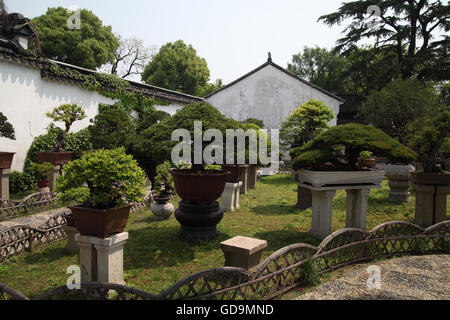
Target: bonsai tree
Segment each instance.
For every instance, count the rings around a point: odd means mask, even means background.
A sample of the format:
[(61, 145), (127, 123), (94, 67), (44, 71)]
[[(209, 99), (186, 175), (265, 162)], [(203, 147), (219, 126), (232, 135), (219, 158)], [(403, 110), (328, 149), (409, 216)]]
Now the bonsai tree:
[(83, 109), (79, 106), (75, 104), (65, 104), (55, 108), (50, 112), (46, 113), (46, 116), (50, 118), (56, 122), (63, 122), (65, 125), (65, 129), (63, 130), (59, 128), (59, 132), (56, 143), (54, 147), (54, 152), (59, 152), (63, 151), (65, 146), (64, 142), (65, 138), (69, 132), (72, 125), (76, 121), (85, 119), (86, 115)]
[(291, 114), (281, 125), (280, 136), (281, 141), (287, 146), (295, 147), (303, 145), (312, 139), (324, 130), (329, 128), (328, 122), (334, 119), (334, 113), (323, 103), (316, 100), (310, 100), (302, 105)]
[(30, 166), (30, 171), (35, 177), (37, 181), (48, 181), (48, 178), (51, 173), (54, 167), (51, 163), (45, 162), (41, 164), (37, 163), (32, 163), (31, 168)]
[(357, 164), (358, 158), (363, 151), (369, 151), (376, 155), (386, 157), (393, 163), (408, 163), (416, 159), (417, 155), (414, 151), (404, 146), (384, 132), (373, 127), (356, 124), (348, 124), (334, 127), (320, 134), (315, 138), (303, 146), (292, 149), (291, 152), (296, 157), (293, 166), (295, 170), (301, 169), (342, 170), (358, 170)]
[[(207, 103), (202, 102), (189, 105), (178, 111), (174, 116), (167, 118), (145, 130), (142, 134), (136, 147), (140, 153), (149, 155), (154, 160), (156, 164), (160, 164), (167, 160), (171, 159), (172, 149), (180, 142), (171, 140), (173, 132), (178, 129), (185, 129), (189, 131), (193, 140), (194, 134), (194, 121), (201, 121), (203, 133), (209, 129), (218, 129), (223, 135), (225, 140), (227, 129), (242, 129), (243, 127), (241, 123), (232, 119), (228, 119), (215, 108)], [(206, 164), (203, 159), (202, 163), (193, 163), (191, 171), (195, 172), (204, 172)], [(202, 141), (202, 150), (208, 146), (211, 142)], [(191, 151), (191, 158), (194, 159), (194, 149), (192, 146)], [(225, 144), (224, 142), (224, 156), (226, 155)], [(224, 161), (218, 164), (226, 163)]]
[(174, 167), (170, 161), (167, 161), (157, 167), (156, 171), (157, 175), (155, 179), (155, 183), (153, 189), (159, 193), (158, 198), (162, 199), (167, 198), (171, 198), (175, 195), (173, 187), (173, 178), (170, 174), (169, 171)]
[(4, 114), (0, 112), (0, 137), (4, 137), (13, 140), (15, 140), (15, 131), (12, 125), (7, 121), (7, 117), (3, 115)]
[(411, 138), (411, 144), (418, 154), (418, 160), (423, 162), (424, 171), (430, 173), (439, 173), (443, 170), (437, 165), (438, 161), (437, 157), (439, 153), (448, 153), (450, 134), (450, 106), (442, 106), (437, 114), (424, 120), (422, 119), (416, 122), (416, 127), (418, 131)]
[(61, 192), (66, 192), (73, 189), (79, 189), (86, 183), (89, 190), (89, 195), (83, 207), (102, 210), (122, 207), (134, 202), (142, 200), (145, 182), (145, 174), (139, 167), (134, 159), (130, 155), (126, 155), (124, 148), (119, 148), (112, 150), (104, 150), (96, 151), (86, 154), (80, 159), (70, 162), (65, 168), (65, 175), (58, 178), (56, 191)]
[(258, 119), (253, 118), (249, 118), (244, 121), (243, 120), (243, 124), (253, 124), (259, 127), (260, 128), (264, 128), (264, 126), (265, 126), (263, 121)]

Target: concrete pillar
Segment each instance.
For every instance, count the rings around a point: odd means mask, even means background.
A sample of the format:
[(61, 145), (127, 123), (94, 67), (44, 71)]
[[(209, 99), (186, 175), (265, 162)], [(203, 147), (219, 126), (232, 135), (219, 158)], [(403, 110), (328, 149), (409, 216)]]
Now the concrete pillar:
[(240, 174), (239, 181), (243, 183), (242, 184), (240, 188), (240, 193), (243, 194), (247, 194), (248, 192), (248, 174), (249, 166), (242, 168), (242, 170), (240, 170)]
[(298, 198), (298, 201), (295, 207), (301, 210), (303, 210), (308, 209), (312, 207), (312, 193), (310, 189), (298, 186), (298, 190), (297, 194)]
[(248, 189), (254, 189), (256, 188), (257, 180), (257, 166), (255, 165), (250, 165), (250, 166), (248, 169), (248, 175), (247, 173), (248, 179)]
[(78, 251), (79, 249), (75, 241), (75, 235), (79, 233), (76, 227), (65, 225), (62, 227), (67, 237), (67, 243), (64, 249), (70, 252), (74, 251)]
[(101, 282), (121, 284), (125, 284), (123, 277), (123, 248), (128, 238), (128, 233), (124, 232), (105, 239), (77, 234), (75, 240), (80, 249), (80, 255), (81, 273), (82, 282), (87, 282), (91, 281), (96, 282)]
[(322, 240), (331, 234), (332, 228), (332, 209), (333, 199), (336, 194), (336, 190), (329, 191), (312, 191), (312, 227), (310, 233), (312, 236)]
[(361, 189), (357, 190), (346, 190), (347, 196), (347, 205), (346, 228), (355, 228), (359, 229), (366, 230), (366, 220), (367, 216), (368, 200), (371, 190), (369, 189)]
[(9, 199), (9, 177), (11, 173), (11, 169), (0, 169), (0, 198), (5, 199)]
[(416, 191), (415, 221), (416, 224), (425, 228), (432, 226), (434, 223), (434, 202), (435, 186), (421, 185), (413, 184)]
[(225, 183), (225, 188), (223, 194), (222, 192), (221, 201), (221, 209), (225, 211), (234, 211), (235, 209), (239, 209), (239, 199), (240, 187), (240, 183)]
[(59, 164), (55, 165), (49, 177), (49, 187), (51, 192), (54, 192), (55, 190), (56, 182), (57, 178), (62, 172), (61, 165)]
[(447, 210), (447, 195), (450, 194), (450, 186), (437, 186), (436, 188), (435, 203), (435, 208), (434, 219), (433, 224), (436, 224), (446, 220)]

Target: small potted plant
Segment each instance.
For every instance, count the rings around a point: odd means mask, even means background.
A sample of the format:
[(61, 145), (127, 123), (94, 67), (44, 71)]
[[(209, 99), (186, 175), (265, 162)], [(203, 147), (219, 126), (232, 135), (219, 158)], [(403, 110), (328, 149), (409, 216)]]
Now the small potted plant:
[(54, 168), (52, 164), (48, 162), (45, 162), (40, 164), (38, 163), (32, 163), (31, 168), (30, 166), (30, 171), (36, 178), (38, 187), (40, 192), (48, 192), (50, 191), (49, 186), (49, 177), (53, 169)]
[(75, 104), (65, 104), (60, 106), (53, 109), (52, 111), (47, 113), (46, 116), (56, 122), (63, 122), (65, 125), (65, 129), (58, 128), (59, 132), (56, 143), (51, 151), (43, 152), (37, 152), (37, 156), (40, 162), (49, 162), (55, 164), (55, 165), (68, 163), (72, 159), (73, 152), (64, 152), (65, 144), (65, 139), (71, 128), (74, 122), (85, 119), (86, 115), (83, 109), (79, 106)]
[(175, 196), (173, 188), (173, 178), (169, 172), (173, 166), (170, 161), (165, 161), (162, 165), (158, 166), (156, 170), (157, 176), (155, 177), (155, 181), (153, 189), (157, 192), (157, 195), (153, 198), (155, 202), (153, 204), (151, 210), (154, 215), (154, 219), (160, 221), (169, 219), (175, 211), (174, 205), (168, 202)]
[(86, 184), (89, 190), (89, 194), (85, 202), (70, 208), (75, 221), (76, 227), (81, 234), (105, 238), (113, 234), (122, 232), (126, 226), (132, 203), (141, 201), (145, 183), (145, 174), (132, 157), (126, 154), (123, 148), (111, 150), (101, 150), (85, 154), (81, 159), (70, 162), (66, 167), (65, 175), (57, 178), (57, 192), (64, 192), (80, 188)]
[[(7, 120), (6, 116), (5, 116), (0, 111), (0, 138), (4, 137), (13, 140), (15, 140), (15, 132), (13, 127)], [(3, 169), (10, 169), (12, 164), (13, 158), (15, 154), (16, 153), (6, 152), (0, 152), (0, 170)]]
[(376, 165), (376, 160), (372, 157), (373, 155), (373, 153), (369, 151), (362, 151), (359, 156), (358, 161), (358, 167), (363, 168), (374, 168)]

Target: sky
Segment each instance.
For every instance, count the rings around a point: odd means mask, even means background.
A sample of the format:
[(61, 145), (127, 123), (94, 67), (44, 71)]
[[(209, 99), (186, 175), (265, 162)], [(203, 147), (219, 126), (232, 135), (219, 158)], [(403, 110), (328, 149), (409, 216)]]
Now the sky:
[(26, 17), (31, 18), (44, 14), (48, 7), (87, 8), (100, 18), (105, 25), (112, 25), (113, 32), (125, 37), (137, 37), (142, 39), (146, 45), (160, 47), (168, 42), (173, 42), (180, 39), (194, 47), (200, 57), (205, 58), (211, 73), (211, 83), (220, 77), (226, 84), (242, 76), (267, 61), (268, 52), (271, 52), (273, 61), (285, 68), (293, 55), (301, 51), (304, 46), (316, 46), (331, 48), (335, 45), (336, 40), (342, 36), (343, 27), (335, 26), (331, 28), (316, 20), (322, 15), (335, 12), (344, 0), (322, 0), (318, 1), (294, 0), (131, 0), (123, 1), (109, 0), (4, 0), (9, 12), (20, 12)]

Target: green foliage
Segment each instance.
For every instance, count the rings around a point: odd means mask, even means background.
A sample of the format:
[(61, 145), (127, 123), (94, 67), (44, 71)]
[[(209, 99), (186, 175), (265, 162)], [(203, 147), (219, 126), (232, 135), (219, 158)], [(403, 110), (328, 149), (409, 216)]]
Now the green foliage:
[(35, 190), (37, 187), (36, 181), (37, 182), (36, 178), (31, 172), (27, 171), (28, 172), (23, 172), (13, 171), (10, 176), (9, 179), (9, 189), (11, 194), (13, 194)]
[(76, 205), (85, 203), (89, 198), (89, 188), (83, 187), (79, 187), (81, 188), (76, 188), (70, 189), (64, 192), (60, 193), (58, 198), (63, 204), (68, 205)]
[(324, 130), (329, 128), (328, 122), (334, 119), (334, 113), (323, 103), (316, 100), (310, 100), (299, 107), (282, 123), (280, 133), (280, 138), (284, 145), (294, 147), (301, 146), (312, 139)]
[(4, 114), (0, 112), (0, 138), (3, 137), (15, 140), (15, 132), (13, 127), (7, 120), (6, 116), (2, 115)]
[[(172, 149), (180, 142), (171, 140), (173, 131), (180, 129), (187, 129), (191, 134), (192, 140), (194, 136), (194, 121), (202, 121), (203, 128), (203, 132), (209, 129), (217, 129), (222, 132), (223, 136), (226, 137), (226, 129), (238, 129), (242, 128), (242, 124), (232, 119), (227, 119), (214, 107), (206, 103), (197, 103), (186, 106), (180, 110), (173, 116), (165, 119), (159, 123), (152, 126), (143, 132), (139, 141), (136, 147), (140, 153), (152, 158), (155, 163), (159, 164), (171, 158)], [(211, 143), (209, 142), (203, 142), (203, 149)], [(225, 157), (226, 152), (223, 153)], [(192, 153), (194, 151), (192, 147)]]
[(202, 95), (205, 91), (205, 87), (210, 77), (210, 73), (205, 59), (198, 57), (195, 49), (190, 45), (186, 45), (181, 39), (173, 43), (168, 43), (162, 46), (158, 54), (155, 55), (152, 60), (147, 66), (142, 74), (142, 80), (148, 84), (157, 86), (193, 95)]
[(169, 113), (163, 111), (157, 110), (143, 115), (139, 118), (136, 131), (138, 133), (140, 133), (144, 131), (153, 125), (171, 116)]
[(224, 86), (222, 79), (218, 79), (214, 82), (216, 83), (207, 83), (204, 87), (200, 88), (198, 92), (197, 91), (197, 96), (201, 97), (205, 97), (218, 90)]
[(139, 167), (134, 159), (130, 155), (126, 155), (124, 148), (120, 148), (112, 150), (101, 150), (89, 153), (85, 155), (80, 159), (72, 161), (65, 166), (65, 175), (57, 179), (57, 192), (66, 192), (72, 189), (78, 189), (86, 182), (89, 189), (89, 197), (86, 201), (87, 206), (97, 209), (104, 209), (120, 207), (129, 203), (142, 200), (143, 188), (145, 184), (145, 174)]
[(69, 133), (70, 129), (74, 122), (85, 119), (87, 117), (84, 111), (81, 107), (76, 104), (63, 104), (58, 107), (54, 108), (51, 112), (46, 113), (46, 116), (56, 122), (63, 122), (65, 125), (65, 133)]
[(321, 282), (319, 271), (319, 268), (316, 262), (311, 259), (308, 259), (303, 263), (299, 269), (302, 279), (302, 285), (307, 286), (315, 286), (320, 284)]
[(295, 149), (292, 153), (296, 156), (293, 166), (295, 170), (322, 165), (328, 162), (335, 169), (357, 169), (356, 165), (358, 158), (362, 151), (369, 151), (378, 156), (387, 157), (391, 163), (407, 163), (416, 159), (417, 157), (416, 153), (398, 142), (382, 131), (373, 127), (356, 124), (348, 124), (334, 127), (320, 134), (312, 140), (303, 146)]
[(413, 149), (417, 151), (419, 160), (423, 162), (425, 172), (441, 172), (436, 166), (437, 162), (437, 157), (440, 151), (444, 151), (443, 149), (448, 147), (448, 142), (450, 138), (450, 106), (442, 106), (436, 114), (428, 118), (417, 120), (415, 124), (416, 132), (411, 138), (411, 144)]
[(433, 88), (426, 86), (417, 80), (406, 79), (408, 80), (396, 79), (383, 89), (370, 95), (363, 107), (362, 113), (362, 117), (376, 127), (388, 133), (392, 137), (396, 137), (402, 144), (407, 144), (408, 136), (412, 134), (412, 124), (417, 119), (421, 119), (427, 115), (435, 113), (438, 105), (438, 98), (436, 93)]
[(369, 151), (362, 151), (359, 156), (360, 159), (364, 161), (371, 159), (371, 158), (373, 155), (373, 153)]
[(249, 118), (247, 119), (242, 123), (247, 124), (253, 124), (257, 126), (262, 129), (265, 126), (263, 121), (258, 119), (253, 118)]
[(114, 149), (121, 146), (126, 146), (128, 137), (134, 133), (135, 125), (130, 115), (125, 111), (119, 108), (108, 108), (97, 115), (94, 119), (93, 124), (88, 127), (91, 137), (92, 144), (94, 149)]
[(162, 164), (156, 168), (156, 175), (154, 187), (153, 189), (159, 192), (159, 197), (162, 198), (174, 196), (173, 177), (169, 171), (174, 167), (171, 161), (166, 161)]
[(48, 178), (52, 171), (54, 167), (52, 163), (46, 162), (45, 162), (41, 164), (37, 163), (32, 163), (30, 168), (29, 171), (35, 176), (38, 181), (48, 181)]
[(120, 44), (114, 35), (110, 26), (104, 26), (101, 20), (90, 11), (85, 9), (81, 9), (81, 29), (70, 30), (67, 25), (70, 16), (74, 13), (62, 7), (56, 8), (49, 8), (45, 14), (32, 19), (32, 23), (39, 36), (42, 52), (45, 57), (59, 61), (90, 69), (95, 70), (107, 62), (112, 62), (114, 57), (114, 52)]
[(92, 139), (90, 132), (87, 127), (77, 132), (68, 134), (65, 139), (65, 151), (69, 151), (74, 152), (73, 159), (77, 159), (81, 158), (84, 153), (89, 152), (93, 150)]

